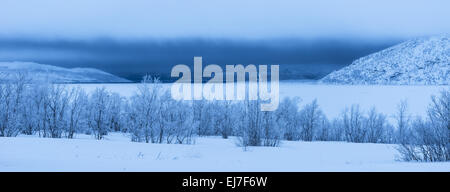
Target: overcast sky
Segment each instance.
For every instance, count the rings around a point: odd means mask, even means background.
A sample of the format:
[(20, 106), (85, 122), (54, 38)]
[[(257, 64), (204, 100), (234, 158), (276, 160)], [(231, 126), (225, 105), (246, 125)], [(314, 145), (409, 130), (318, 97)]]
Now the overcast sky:
[(255, 0), (228, 0), (224, 1), (212, 0), (177, 1), (171, 0), (129, 0), (125, 1), (113, 0), (41, 0), (37, 1), (21, 0), (2, 0), (0, 4), (0, 34), (4, 37), (23, 37), (72, 38), (81, 39), (102, 37), (121, 38), (197, 37), (216, 38), (262, 38), (285, 37), (334, 37), (338, 36), (383, 37), (406, 38), (410, 37), (446, 33), (450, 32), (450, 1), (446, 0), (335, 0), (310, 0), (306, 1), (294, 0), (281, 1)]

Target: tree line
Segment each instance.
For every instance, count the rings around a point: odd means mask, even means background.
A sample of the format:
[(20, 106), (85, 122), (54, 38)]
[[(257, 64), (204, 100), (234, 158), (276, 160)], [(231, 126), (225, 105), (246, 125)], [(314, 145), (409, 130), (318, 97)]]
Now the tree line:
[(260, 100), (226, 101), (177, 101), (172, 99), (170, 94), (157, 79), (146, 76), (138, 86), (137, 92), (133, 96), (126, 98), (102, 88), (97, 88), (89, 94), (79, 87), (70, 88), (65, 85), (45, 82), (29, 82), (25, 75), (17, 75), (14, 80), (0, 84), (0, 137), (12, 137), (22, 134), (53, 138), (74, 138), (76, 134), (89, 134), (100, 140), (110, 132), (119, 132), (128, 133), (132, 142), (187, 144), (192, 144), (197, 136), (221, 136), (225, 139), (231, 136), (238, 138), (238, 144), (243, 147), (252, 146), (279, 146), (282, 140), (299, 141), (342, 141), (360, 143), (385, 143), (398, 144), (398, 149), (404, 161), (450, 161), (449, 149), (450, 109), (450, 90), (443, 90), (439, 97), (433, 96), (425, 118), (411, 118), (407, 110), (408, 106), (406, 102), (399, 103), (395, 118), (395, 123), (390, 123), (385, 115), (373, 108), (365, 112), (357, 105), (353, 105), (343, 110), (339, 117), (332, 119), (326, 117), (315, 100), (300, 107), (300, 98), (284, 98), (276, 111), (260, 111)]

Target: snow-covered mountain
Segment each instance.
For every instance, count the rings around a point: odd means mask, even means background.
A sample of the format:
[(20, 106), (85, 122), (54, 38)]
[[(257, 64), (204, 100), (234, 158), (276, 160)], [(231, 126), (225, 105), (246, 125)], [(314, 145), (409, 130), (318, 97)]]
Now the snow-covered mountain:
[(385, 84), (408, 85), (450, 85), (450, 35), (441, 35), (439, 36), (413, 39), (386, 49), (361, 58), (355, 61), (350, 65), (339, 70), (331, 73), (323, 78), (321, 82), (325, 83), (346, 84)]
[(99, 82), (103, 83), (120, 82), (130, 82), (129, 80), (115, 76), (111, 74), (97, 69), (89, 68), (66, 68), (48, 65), (41, 64), (30, 62), (0, 62), (0, 82), (5, 81), (11, 80), (16, 74), (21, 73), (25, 73), (30, 80), (39, 81), (45, 81), (61, 83), (92, 83)]

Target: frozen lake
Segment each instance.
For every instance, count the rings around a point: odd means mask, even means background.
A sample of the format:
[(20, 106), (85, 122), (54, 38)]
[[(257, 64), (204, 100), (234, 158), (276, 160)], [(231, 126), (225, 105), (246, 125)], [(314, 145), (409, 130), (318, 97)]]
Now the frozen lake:
[[(412, 86), (398, 85), (336, 85), (316, 84), (312, 82), (290, 81), (280, 81), (280, 100), (284, 97), (301, 97), (301, 105), (303, 105), (317, 99), (318, 103), (325, 114), (330, 118), (337, 117), (346, 107), (350, 107), (353, 104), (359, 104), (362, 110), (366, 111), (375, 106), (377, 110), (389, 116), (391, 121), (397, 109), (397, 105), (403, 100), (407, 100), (409, 113), (413, 116), (421, 115), (425, 117), (427, 108), (430, 102), (431, 95), (438, 95), (441, 90), (449, 89), (449, 86), (432, 86), (416, 85)], [(130, 84), (71, 84), (68, 86), (79, 86), (89, 92), (97, 88), (105, 87), (108, 91), (116, 92), (125, 97), (129, 97), (135, 93), (137, 89), (137, 84), (134, 83)], [(171, 84), (165, 82), (164, 87), (169, 88)]]

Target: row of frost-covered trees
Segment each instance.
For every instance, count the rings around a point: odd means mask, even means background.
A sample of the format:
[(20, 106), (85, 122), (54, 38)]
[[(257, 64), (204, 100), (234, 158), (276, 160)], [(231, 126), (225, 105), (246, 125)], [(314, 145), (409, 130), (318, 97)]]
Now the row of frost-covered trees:
[(27, 81), (26, 75), (18, 75), (15, 81), (0, 84), (0, 136), (13, 137), (22, 134), (54, 138), (73, 138), (78, 134), (91, 134), (97, 139), (101, 139), (110, 132), (126, 132), (134, 142), (160, 143), (193, 143), (196, 136), (220, 135), (224, 138), (235, 135), (241, 146), (278, 146), (281, 140), (304, 141), (343, 141), (361, 143), (396, 143), (404, 160), (427, 161), (450, 161), (449, 153), (450, 105), (450, 91), (443, 91), (439, 97), (432, 97), (426, 118), (412, 118), (408, 113), (406, 101), (399, 104), (394, 123), (389, 122), (384, 114), (377, 112), (375, 108), (364, 111), (357, 105), (349, 106), (338, 118), (328, 119), (321, 110), (316, 100), (300, 107), (300, 98), (286, 98), (281, 101), (277, 110), (272, 112), (260, 111), (260, 101), (205, 101), (177, 101), (172, 99), (169, 92), (155, 79), (145, 77), (133, 97), (125, 98), (116, 93), (109, 92), (103, 88), (98, 88), (89, 94), (80, 88), (70, 88), (66, 85)]
[(118, 94), (109, 92), (103, 88), (98, 88), (89, 94), (79, 87), (70, 88), (66, 85), (27, 81), (24, 75), (19, 75), (15, 81), (0, 84), (0, 136), (11, 137), (21, 134), (31, 135), (35, 134), (42, 137), (57, 138), (73, 138), (77, 134), (91, 134), (97, 139), (101, 139), (110, 132), (123, 132), (130, 133), (132, 141), (141, 142), (164, 143), (191, 143), (194, 134), (192, 109), (188, 104), (171, 99), (170, 95), (161, 91), (159, 84), (148, 78), (140, 85), (138, 91), (133, 97), (126, 99)]

